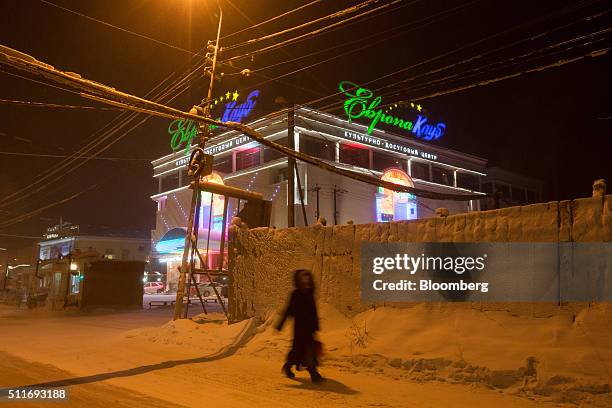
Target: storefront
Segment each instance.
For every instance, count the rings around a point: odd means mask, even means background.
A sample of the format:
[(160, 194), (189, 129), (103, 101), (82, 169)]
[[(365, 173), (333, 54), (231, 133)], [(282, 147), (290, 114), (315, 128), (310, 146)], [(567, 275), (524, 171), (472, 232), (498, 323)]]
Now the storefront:
[[(289, 147), (288, 134), (293, 133), (295, 150), (318, 158), (339, 167), (376, 176), (395, 183), (441, 193), (481, 193), (481, 177), (485, 176), (486, 159), (444, 148), (420, 138), (382, 128), (368, 126), (305, 107), (295, 107), (293, 131), (289, 130), (288, 113), (265, 117), (247, 123), (268, 139)], [(329, 172), (308, 164), (298, 162), (299, 183), (296, 177), (294, 197), (296, 226), (304, 225), (300, 199), (302, 195), (308, 225), (313, 224), (319, 216), (326, 218), (328, 224), (383, 222), (431, 217), (439, 207), (448, 208), (451, 214), (479, 210), (479, 201), (444, 201), (422, 198), (406, 193), (398, 193), (373, 186)], [(282, 228), (287, 226), (287, 190), (288, 160), (281, 153), (252, 141), (246, 136), (232, 130), (218, 135), (209, 141), (205, 151), (214, 156), (214, 172), (211, 181), (262, 193), (264, 198), (272, 201), (271, 226)], [(152, 162), (159, 192), (151, 197), (158, 205), (156, 229), (152, 231), (153, 250), (151, 259), (167, 269), (169, 282), (173, 281), (182, 251), (191, 198), (185, 164), (193, 147), (178, 146), (177, 151)], [(222, 215), (223, 197), (210, 195), (202, 200), (198, 247), (204, 249), (208, 246), (210, 267), (217, 266)], [(433, 126), (421, 134), (432, 138), (439, 137), (445, 126)], [(210, 241), (202, 241), (208, 234), (208, 219), (211, 219)], [(230, 204), (230, 214), (237, 212)]]

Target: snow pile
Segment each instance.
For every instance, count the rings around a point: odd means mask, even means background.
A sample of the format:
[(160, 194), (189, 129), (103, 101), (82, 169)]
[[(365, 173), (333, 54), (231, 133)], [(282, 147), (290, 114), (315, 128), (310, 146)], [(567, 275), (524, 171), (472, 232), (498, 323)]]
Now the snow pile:
[(186, 347), (206, 353), (213, 353), (233, 342), (243, 333), (250, 321), (246, 320), (232, 325), (227, 325), (225, 317), (222, 313), (210, 313), (197, 315), (191, 319), (183, 319), (169, 322), (160, 327), (144, 328), (131, 330), (125, 333), (125, 338), (142, 340), (160, 345), (164, 345)]
[[(514, 315), (507, 312), (485, 312), (473, 309), (468, 305), (446, 304), (418, 304), (411, 308), (382, 307), (363, 312), (350, 319), (328, 304), (320, 304), (319, 309), (322, 331), (320, 337), (326, 347), (323, 365), (333, 366), (345, 372), (364, 373), (420, 382), (435, 381), (474, 385), (541, 400), (611, 406), (609, 368), (612, 357), (612, 323), (609, 304), (602, 304), (583, 309), (577, 316), (562, 312), (550, 317), (530, 317)], [(133, 330), (126, 335), (162, 345), (187, 346), (211, 353), (234, 344), (233, 352), (248, 357), (253, 356), (281, 364), (290, 346), (292, 328), (288, 325), (280, 334), (271, 327), (277, 316), (272, 314), (263, 324), (250, 320), (231, 325), (226, 325), (223, 315), (200, 315), (194, 319), (170, 322), (160, 328)]]

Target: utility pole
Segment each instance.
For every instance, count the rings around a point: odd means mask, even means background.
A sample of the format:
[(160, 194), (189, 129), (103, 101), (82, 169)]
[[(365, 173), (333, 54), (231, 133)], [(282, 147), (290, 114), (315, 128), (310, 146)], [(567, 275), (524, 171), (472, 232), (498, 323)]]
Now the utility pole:
[(333, 196), (333, 211), (334, 225), (337, 225), (337, 214), (338, 216), (337, 209), (337, 194), (338, 190), (336, 185), (334, 185)]
[[(181, 319), (183, 312), (183, 306), (186, 284), (192, 276), (192, 272), (195, 267), (195, 261), (194, 257), (197, 246), (198, 226), (196, 222), (196, 211), (200, 202), (200, 191), (198, 182), (202, 176), (206, 176), (212, 172), (213, 156), (204, 154), (204, 147), (211, 135), (209, 125), (205, 123), (199, 125), (198, 147), (192, 153), (188, 165), (187, 175), (196, 181), (193, 185), (193, 192), (181, 264), (179, 268), (179, 277), (173, 320)], [(214, 86), (217, 57), (220, 50), (220, 36), (223, 14), (219, 4), (219, 19), (216, 40), (213, 46), (212, 41), (208, 41), (205, 59), (204, 75), (211, 75), (207, 97), (199, 106), (194, 106), (190, 112), (196, 114), (201, 113), (206, 117), (210, 117), (210, 103)], [(189, 301), (189, 293), (187, 293), (187, 301)], [(205, 258), (208, 259), (208, 253)]]
[(334, 186), (333, 195), (333, 199), (334, 225), (338, 225), (338, 220), (337, 201), (337, 193), (342, 193), (346, 192), (346, 190), (338, 188), (335, 184)]
[(316, 192), (316, 206), (315, 217), (317, 220), (320, 216), (320, 202), (319, 197), (320, 199), (320, 193), (321, 187), (317, 185), (310, 190)]
[[(295, 227), (295, 176), (296, 160), (292, 157), (288, 157), (287, 196), (288, 197), (287, 204), (287, 227)], [(293, 108), (288, 111), (288, 146), (291, 150), (295, 150), (294, 125), (294, 110)]]

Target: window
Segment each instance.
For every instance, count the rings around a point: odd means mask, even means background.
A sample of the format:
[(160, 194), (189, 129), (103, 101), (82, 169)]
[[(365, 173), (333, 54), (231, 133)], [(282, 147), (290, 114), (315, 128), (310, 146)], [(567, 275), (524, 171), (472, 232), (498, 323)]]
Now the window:
[(241, 170), (256, 166), (260, 164), (260, 146), (255, 147), (243, 150), (236, 153), (236, 171)]
[(382, 171), (391, 168), (399, 168), (407, 172), (407, 162), (402, 158), (379, 152), (374, 149), (373, 154), (372, 170)]
[(214, 159), (213, 170), (218, 172), (225, 173), (230, 173), (233, 171), (232, 166), (233, 168), (232, 160), (232, 156), (233, 155), (229, 154), (221, 157), (215, 157)]
[(513, 201), (515, 201), (519, 203), (525, 203), (526, 199), (526, 194), (524, 189), (522, 188), (512, 187), (512, 197)]
[(79, 293), (80, 287), (80, 273), (78, 274), (71, 274), (70, 277), (70, 293), (75, 294), (75, 293)]
[(340, 162), (351, 165), (364, 168), (369, 168), (369, 150), (364, 148), (355, 146), (351, 146), (344, 144), (340, 144)]
[(304, 153), (321, 159), (333, 161), (335, 160), (335, 143), (300, 133), (299, 150)]
[(188, 175), (187, 174), (187, 170), (186, 168), (182, 168), (179, 170), (180, 178), (180, 186), (185, 186), (189, 185), (190, 181), (191, 181)]
[(435, 166), (432, 166), (432, 181), (436, 183), (447, 185), (451, 186), (454, 185), (454, 180), (453, 171), (449, 169), (444, 168)]
[(500, 182), (496, 182), (495, 184), (495, 188), (496, 192), (500, 192), (503, 198), (508, 199), (510, 198), (510, 188), (508, 185), (499, 183)]
[(478, 190), (478, 177), (474, 175), (460, 172), (458, 170), (457, 175), (457, 187), (475, 191)]
[(426, 163), (416, 161), (412, 160), (411, 163), (411, 177), (413, 178), (429, 181), (430, 177), (429, 170), (429, 165)]
[(173, 173), (162, 176), (161, 180), (162, 184), (162, 191), (168, 191), (180, 187), (179, 182), (179, 175), (178, 171)]
[[(276, 150), (269, 147), (264, 147), (264, 162), (268, 162), (281, 158), (286, 156), (282, 153)], [(289, 138), (285, 137), (273, 141), (276, 143), (286, 147), (288, 146), (288, 139)]]
[(53, 292), (56, 295), (60, 293), (61, 286), (62, 276), (61, 272), (58, 272), (54, 273)]
[(491, 182), (483, 182), (482, 185), (482, 191), (486, 193), (491, 194), (493, 193), (493, 186)]

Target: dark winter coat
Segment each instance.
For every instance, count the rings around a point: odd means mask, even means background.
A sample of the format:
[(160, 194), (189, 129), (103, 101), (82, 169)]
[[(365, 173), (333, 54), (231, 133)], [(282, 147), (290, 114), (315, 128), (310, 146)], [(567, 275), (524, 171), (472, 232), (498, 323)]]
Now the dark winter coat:
[(319, 330), (319, 320), (316, 306), (314, 298), (314, 292), (312, 289), (304, 290), (296, 289), (291, 294), (289, 303), (276, 327), (279, 330), (281, 330), (287, 318), (291, 315), (294, 319), (294, 332), (292, 348), (287, 358), (288, 363), (303, 365), (309, 367), (316, 367), (318, 363), (316, 355), (316, 344), (313, 336), (315, 332)]

